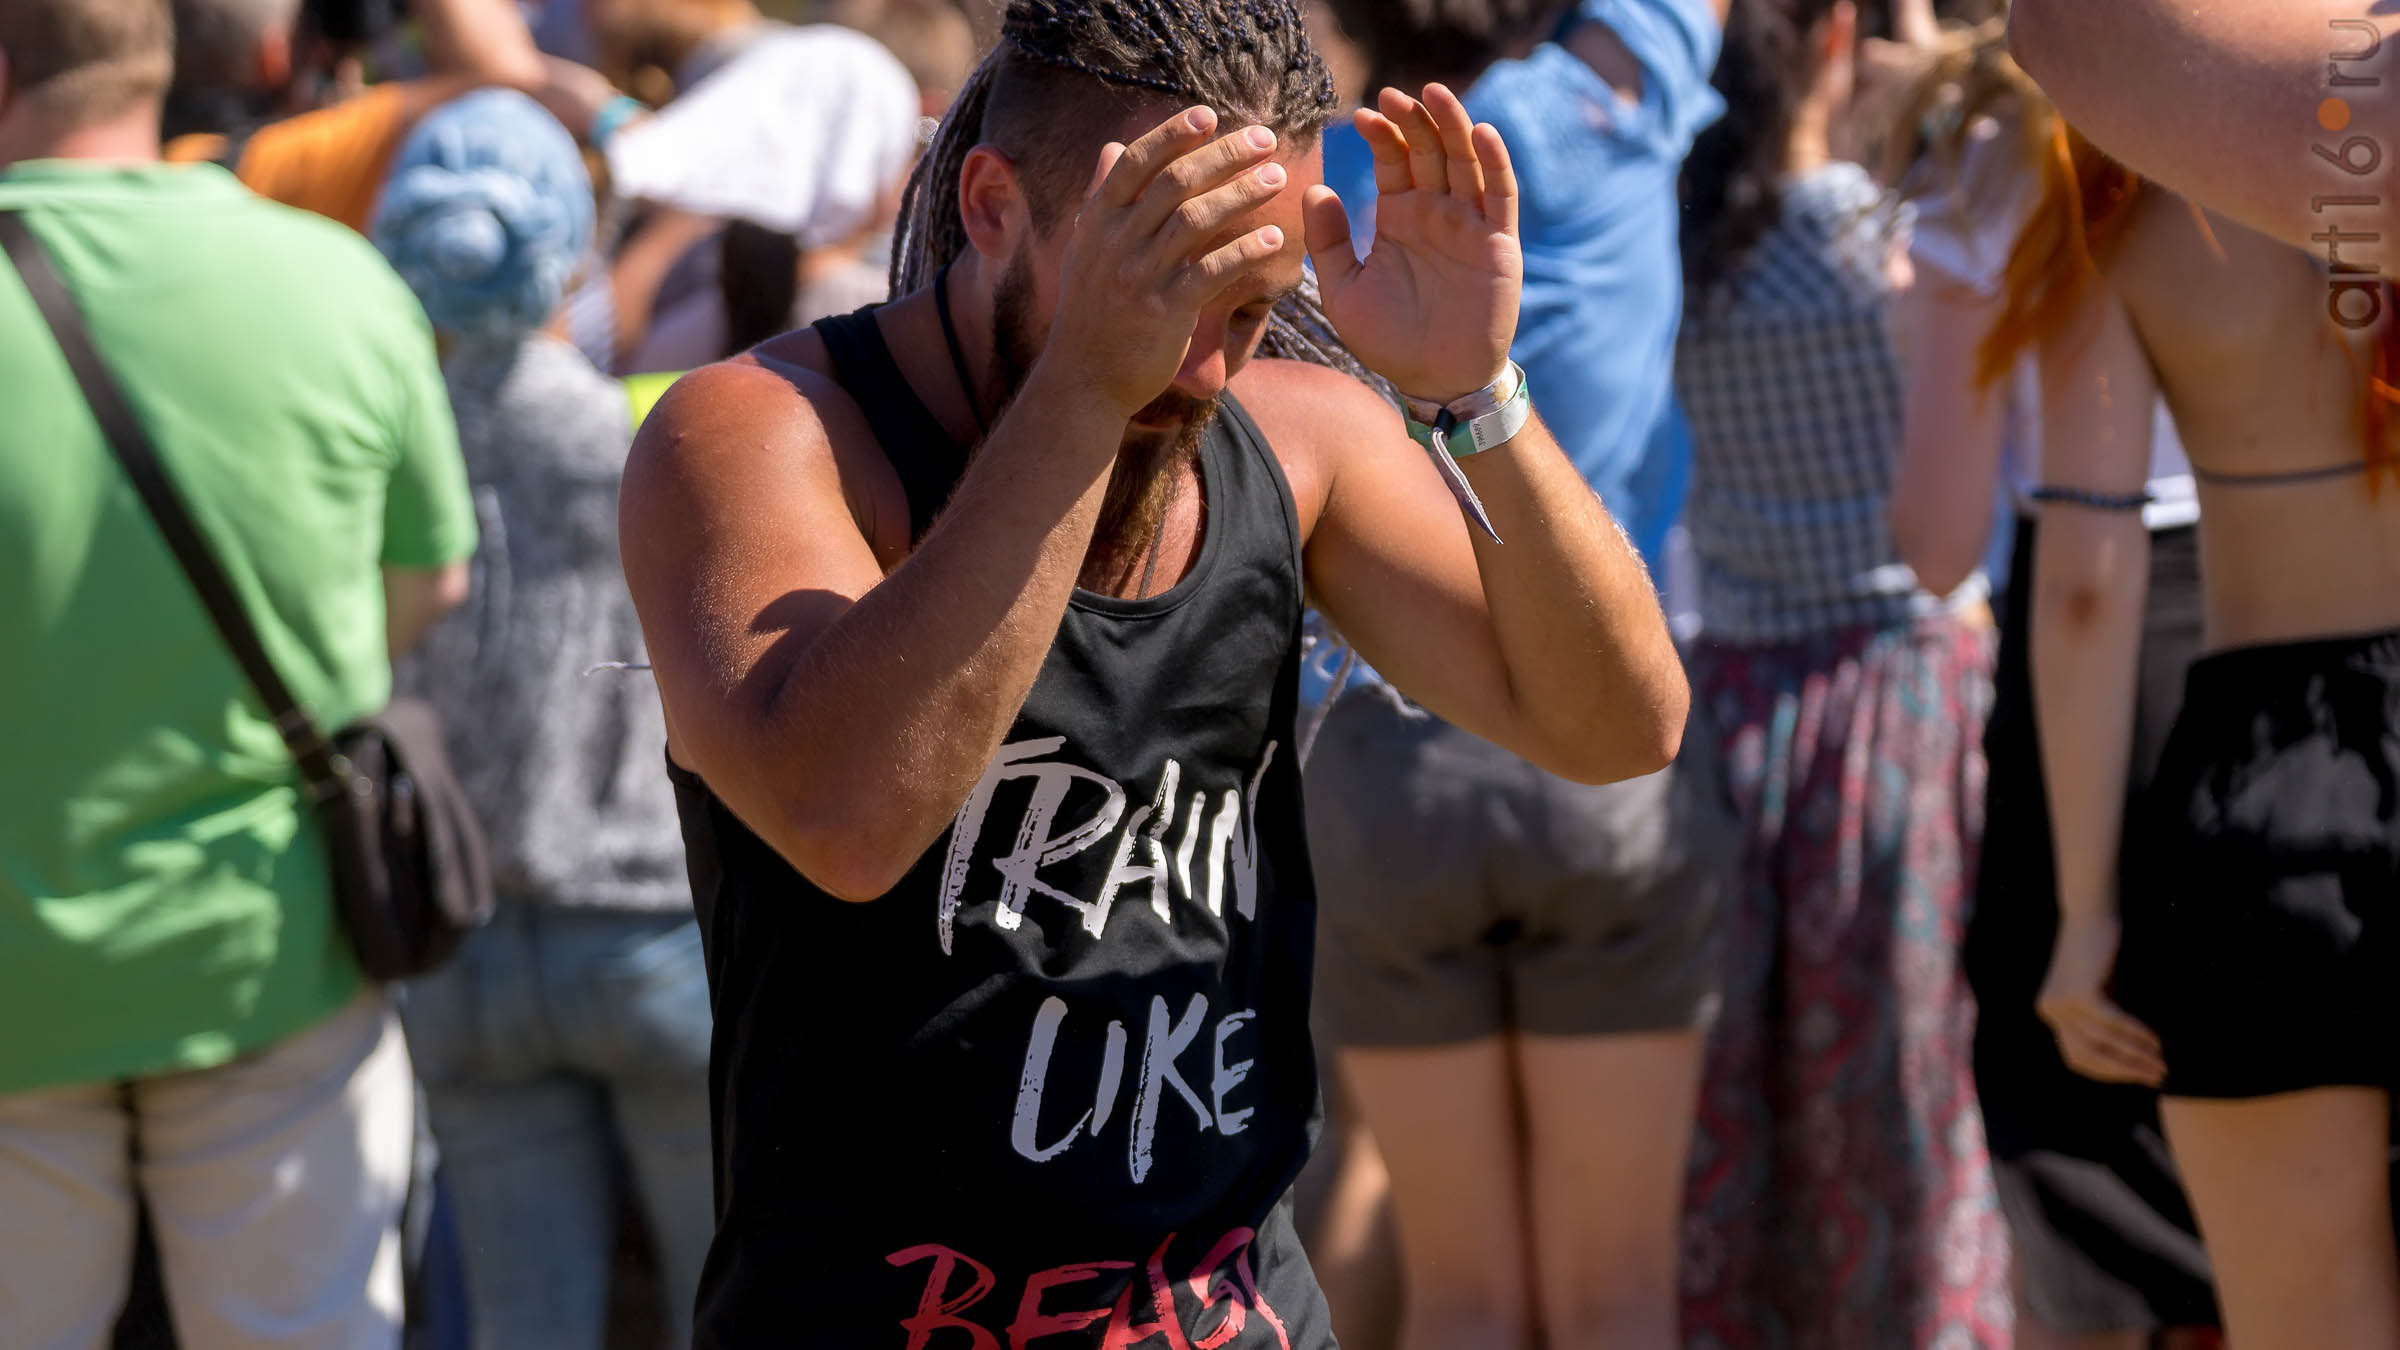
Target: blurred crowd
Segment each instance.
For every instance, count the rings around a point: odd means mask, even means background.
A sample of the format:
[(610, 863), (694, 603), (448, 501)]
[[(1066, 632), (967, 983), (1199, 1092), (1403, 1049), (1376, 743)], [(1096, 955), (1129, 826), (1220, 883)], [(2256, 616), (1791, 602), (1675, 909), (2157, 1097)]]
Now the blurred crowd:
[[(2381, 923), (2342, 888), (2391, 886), (2384, 645), (2300, 658), (2295, 644), (2380, 631), (2377, 477), (2396, 350), (2324, 323), (2326, 268), (2134, 175), (2069, 126), (2010, 55), (2004, 0), (1327, 0), (1305, 8), (1346, 108), (1441, 81), (1505, 137), (1523, 181), (1524, 306), (1513, 349), (1545, 422), (1645, 560), (1674, 620), (1694, 698), (1680, 754), (1664, 772), (1596, 788), (1559, 779), (1418, 707), (1322, 627), (1303, 675), (1307, 811), (1321, 909), (1312, 1023), (1328, 1103), (1296, 1217), (1344, 1344), (1376, 1350), (1549, 1346), (1708, 1350), (2194, 1349), (2219, 1343), (2218, 1257), (2261, 1348), (2313, 1343), (2261, 1316), (2323, 1253), (2388, 1235), (2381, 1096), (2273, 1121), (2225, 1103), (2381, 1079), (2361, 1038), (2390, 1008), (2311, 975), (2303, 947), (2187, 903), (2239, 874), (2352, 949)], [(908, 179), (1004, 18), (983, 0), (0, 0), (0, 227), (25, 284), (0, 276), (0, 621), (16, 650), (1, 667), (0, 1100), (0, 1347), (688, 1346), (723, 1181), (709, 1131), (712, 1004), (656, 689), (619, 559), (619, 486), (637, 429), (678, 376), (887, 298)], [(290, 722), (260, 697), (182, 547), (124, 483), (122, 433), (29, 267), (51, 268), (263, 652), (318, 727), (345, 728), (401, 696), (431, 706), (488, 854), (489, 918), (391, 985), (360, 973)], [(1375, 240), (1378, 165), (1345, 116), (1321, 154), (1363, 255)], [(2347, 1217), (2301, 1232), (2255, 1192), (2274, 1185)], [(2261, 1163), (2321, 1146), (2348, 1165), (2313, 1183)], [(2246, 1022), (2233, 962), (2277, 1005), (2313, 1008)], [(2273, 856), (2341, 856), (2287, 884)]]

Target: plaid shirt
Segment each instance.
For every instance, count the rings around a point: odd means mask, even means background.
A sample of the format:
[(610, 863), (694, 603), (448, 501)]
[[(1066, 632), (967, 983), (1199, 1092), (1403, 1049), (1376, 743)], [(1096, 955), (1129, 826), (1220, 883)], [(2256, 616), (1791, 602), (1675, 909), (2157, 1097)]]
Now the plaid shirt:
[(1702, 634), (1731, 641), (1775, 642), (1851, 625), (1891, 626), (1984, 592), (1980, 577), (1948, 601), (1925, 593), (1898, 554), (1886, 519), (1902, 426), (1904, 371), (1885, 323), (1888, 259), (1907, 246), (1914, 210), (1894, 202), (1856, 165), (1838, 162), (1787, 185), (1779, 221), (1731, 280), (1690, 301), (1678, 348), (1677, 381), (1695, 436), (1695, 475), (1686, 519), (1698, 561)]

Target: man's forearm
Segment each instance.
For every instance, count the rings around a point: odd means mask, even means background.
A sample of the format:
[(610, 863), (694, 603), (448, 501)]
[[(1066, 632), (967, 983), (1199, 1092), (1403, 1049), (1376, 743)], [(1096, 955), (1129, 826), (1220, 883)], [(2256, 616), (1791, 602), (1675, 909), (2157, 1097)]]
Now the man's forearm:
[(1037, 372), (972, 462), (940, 519), (907, 560), (857, 601), (772, 679), (760, 715), (757, 757), (775, 763), (797, 839), (787, 842), (805, 873), (837, 895), (866, 900), (890, 888), (955, 815), (1012, 725), (1053, 641), (1089, 547), (1123, 420), (1069, 390), (1056, 390)]
[(1590, 779), (1622, 778), (1653, 771), (1674, 758), (1688, 706), (1688, 687), (1658, 600), (1639, 556), (1537, 417), (1513, 442), (1463, 461), (1504, 545), (1475, 533), (1478, 566), (1517, 709), (1525, 723), (1556, 745), (1575, 749), (1571, 758)]
[[(2400, 34), (2367, 0), (2037, 0), (2017, 0), (2012, 10), (2012, 36), (2019, 59), (2052, 97), (2071, 124), (2130, 167), (2203, 204), (2298, 247), (2320, 247), (2317, 235), (2332, 225), (2373, 233), (2400, 219), (2394, 208), (2400, 125), (2400, 69), (2383, 38)], [(2378, 205), (2335, 208), (2326, 198), (2376, 199)]]

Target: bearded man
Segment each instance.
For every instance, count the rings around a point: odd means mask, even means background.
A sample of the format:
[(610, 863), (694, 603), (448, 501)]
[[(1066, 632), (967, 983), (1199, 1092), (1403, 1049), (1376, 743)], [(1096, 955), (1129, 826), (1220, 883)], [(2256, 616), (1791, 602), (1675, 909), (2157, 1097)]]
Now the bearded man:
[[(1293, 736), (1302, 606), (1312, 599), (1383, 674), (1435, 712), (1557, 773), (1590, 782), (1655, 772), (1675, 754), (1689, 695), (1641, 561), (1537, 418), (1509, 354), (1521, 289), (1517, 182), (1503, 141), (1438, 84), (1358, 114), (1377, 161), (1380, 232), (1362, 262), (1315, 149), (1335, 94), (1289, 0), (1020, 0), (911, 183), (892, 303), (782, 338), (683, 380), (646, 424), (625, 476), (622, 547), (661, 691), (718, 1013), (712, 1085), (720, 1224), (700, 1294), (697, 1343), (920, 1347), (1052, 1344), (1330, 1348), (1323, 1304), (1291, 1226), (1286, 1195), (1314, 1135), (1318, 1094), (1307, 1022), (1315, 911)], [(1307, 297), (1309, 257), (1335, 343), (1404, 396), (1418, 431), (1354, 373), (1255, 354)], [(1493, 528), (1470, 527), (1423, 446), (1456, 457)]]

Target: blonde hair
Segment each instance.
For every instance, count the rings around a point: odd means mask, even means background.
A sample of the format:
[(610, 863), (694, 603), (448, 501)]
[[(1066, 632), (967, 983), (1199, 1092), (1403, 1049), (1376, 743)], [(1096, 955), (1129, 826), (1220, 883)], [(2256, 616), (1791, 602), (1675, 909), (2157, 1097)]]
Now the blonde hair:
[(2010, 57), (2004, 16), (1977, 25), (1948, 27), (1929, 55), (1925, 68), (1896, 105), (1882, 144), (1883, 177), (1913, 199), (1964, 187), (1971, 208), (1991, 208), (2006, 187), (2006, 175), (1983, 175), (1971, 182), (1964, 181), (1967, 154), (1983, 125), (1995, 124), (2018, 140), (2014, 163), (2029, 171), (2039, 161), (2056, 117), (2045, 95)]

